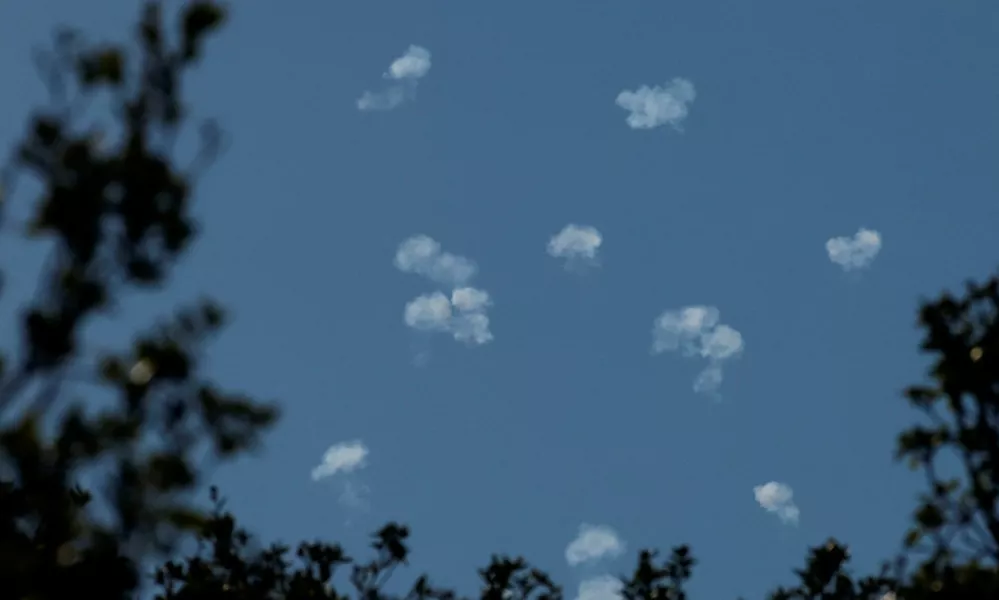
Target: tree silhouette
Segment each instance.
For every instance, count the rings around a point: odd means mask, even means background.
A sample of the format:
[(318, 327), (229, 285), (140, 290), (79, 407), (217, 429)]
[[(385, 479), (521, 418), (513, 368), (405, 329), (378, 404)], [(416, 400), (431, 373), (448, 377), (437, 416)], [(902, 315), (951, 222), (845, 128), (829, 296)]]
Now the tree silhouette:
[[(391, 522), (373, 534), (370, 560), (353, 559), (337, 544), (264, 545), (236, 522), (216, 489), (211, 489), (212, 508), (204, 510), (192, 499), (209, 467), (252, 448), (277, 417), (277, 407), (219, 389), (199, 373), (199, 347), (222, 328), (224, 313), (216, 303), (202, 299), (137, 335), (129, 351), (93, 354), (82, 341), (85, 324), (108, 316), (129, 290), (161, 288), (198, 231), (190, 212), (198, 176), (220, 152), (221, 134), (211, 122), (200, 124), (201, 150), (183, 170), (172, 156), (173, 140), (191, 119), (180, 94), (184, 75), (198, 63), (206, 38), (223, 24), (226, 10), (214, 1), (191, 1), (178, 13), (176, 44), (169, 43), (160, 4), (147, 1), (139, 19), (135, 45), (93, 45), (76, 32), (59, 32), (51, 50), (36, 54), (37, 65), (51, 95), (51, 105), (33, 115), (24, 138), (0, 176), (0, 226), (10, 229), (5, 217), (20, 177), (33, 177), (42, 187), (23, 234), (49, 241), (37, 292), (20, 315), (22, 337), (14, 355), (0, 358), (0, 598), (43, 600), (69, 597), (128, 598), (267, 600), (361, 597), (451, 600), (460, 596), (422, 575), (402, 596), (385, 592), (385, 582), (408, 557), (407, 528)], [(898, 457), (927, 475), (928, 491), (920, 498), (902, 555), (887, 559), (878, 575), (854, 576), (848, 571), (849, 549), (835, 540), (810, 550), (793, 586), (773, 591), (771, 599), (853, 600), (896, 597), (908, 600), (999, 599), (999, 277), (970, 285), (961, 299), (946, 295), (922, 306), (923, 349), (935, 356), (930, 384), (906, 390), (908, 401), (926, 417), (924, 424), (905, 431), (898, 437)], [(651, 549), (640, 552), (633, 573), (621, 578), (620, 598), (682, 600), (695, 562), (688, 546), (677, 546), (664, 558)], [(517, 557), (495, 556), (480, 573), (482, 598), (490, 600), (560, 599), (563, 591), (543, 572)], [(108, 98), (117, 126), (108, 130), (80, 127), (81, 110), (96, 98)], [(961, 466), (949, 479), (938, 473), (941, 456)], [(82, 385), (88, 386), (86, 399), (76, 399)]]
[[(220, 390), (198, 374), (198, 347), (219, 329), (224, 314), (212, 301), (199, 301), (137, 336), (131, 350), (95, 356), (83, 351), (82, 332), (87, 323), (106, 315), (127, 290), (160, 287), (197, 232), (190, 213), (193, 183), (219, 150), (219, 133), (209, 122), (201, 126), (201, 151), (183, 172), (171, 160), (171, 145), (185, 121), (186, 109), (180, 97), (182, 77), (198, 60), (206, 35), (223, 23), (224, 11), (210, 2), (194, 2), (182, 10), (177, 47), (169, 46), (158, 4), (148, 3), (141, 17), (137, 48), (130, 57), (121, 46), (87, 44), (79, 33), (59, 32), (51, 51), (37, 53), (38, 66), (51, 95), (51, 105), (35, 114), (0, 181), (7, 205), (21, 176), (34, 177), (42, 189), (24, 233), (48, 239), (47, 257), (36, 295), (22, 311), (20, 352), (2, 363), (0, 390), (0, 475), (0, 589), (4, 598), (58, 598), (69, 592), (92, 591), (105, 598), (130, 597), (140, 581), (139, 566), (156, 554), (169, 551), (184, 534), (202, 529), (206, 518), (187, 497), (196, 487), (207, 460), (226, 459), (253, 445), (276, 416), (274, 408)], [(83, 107), (101, 97), (109, 98), (120, 140), (100, 139), (107, 131), (83, 128), (78, 123)], [(82, 379), (107, 404), (69, 398)]]

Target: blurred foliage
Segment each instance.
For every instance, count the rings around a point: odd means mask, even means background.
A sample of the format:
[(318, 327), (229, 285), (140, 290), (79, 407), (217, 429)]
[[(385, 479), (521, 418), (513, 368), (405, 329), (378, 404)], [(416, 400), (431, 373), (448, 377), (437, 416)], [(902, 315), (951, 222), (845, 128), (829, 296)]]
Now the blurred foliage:
[[(211, 489), (212, 508), (203, 509), (193, 499), (209, 466), (254, 448), (277, 415), (275, 406), (223, 391), (199, 374), (200, 348), (224, 325), (224, 312), (216, 303), (201, 299), (138, 335), (130, 350), (94, 356), (80, 340), (86, 323), (107, 316), (129, 290), (161, 288), (198, 232), (190, 207), (198, 175), (220, 153), (220, 131), (210, 122), (200, 124), (201, 147), (190, 165), (181, 171), (172, 156), (173, 141), (190, 119), (180, 93), (183, 77), (200, 60), (207, 37), (225, 23), (226, 7), (213, 1), (195, 0), (180, 8), (174, 36), (168, 36), (159, 3), (145, 3), (132, 46), (94, 45), (72, 30), (57, 33), (52, 49), (36, 54), (37, 67), (51, 95), (51, 105), (33, 115), (24, 137), (0, 177), (0, 226), (21, 176), (31, 176), (42, 185), (24, 234), (51, 241), (36, 295), (22, 309), (18, 352), (0, 358), (0, 599), (50, 600), (68, 597), (123, 598), (279, 600), (357, 597), (454, 600), (460, 596), (420, 576), (402, 596), (386, 592), (386, 581), (408, 558), (407, 527), (390, 523), (372, 535), (371, 560), (353, 559), (338, 545), (319, 542), (261, 547), (227, 510), (216, 489)], [(922, 306), (923, 349), (935, 357), (930, 384), (907, 389), (906, 397), (927, 419), (898, 436), (898, 457), (926, 474), (929, 490), (920, 499), (901, 554), (886, 561), (878, 575), (856, 576), (848, 570), (849, 549), (834, 539), (809, 551), (795, 585), (773, 591), (771, 599), (992, 599), (999, 597), (999, 277), (969, 286), (963, 298), (946, 295)], [(663, 560), (656, 551), (641, 551), (634, 572), (622, 577), (622, 599), (684, 600), (695, 561), (688, 546), (678, 546)], [(490, 600), (561, 599), (563, 589), (521, 558), (494, 556), (480, 574), (482, 598)], [(80, 129), (81, 109), (96, 97), (109, 97), (120, 141), (109, 144), (106, 130)], [(948, 477), (941, 474), (940, 460), (956, 465)], [(195, 550), (180, 552), (181, 540), (196, 542)], [(75, 390), (88, 385), (86, 401)]]
[[(135, 597), (143, 561), (172, 551), (182, 537), (202, 531), (211, 519), (191, 501), (209, 462), (229, 458), (254, 445), (276, 416), (275, 408), (222, 390), (199, 375), (199, 349), (224, 324), (224, 311), (208, 299), (195, 302), (137, 336), (130, 350), (99, 355), (84, 350), (83, 331), (91, 321), (111, 316), (115, 303), (131, 290), (150, 290), (161, 287), (196, 235), (191, 192), (198, 175), (219, 153), (220, 134), (211, 123), (202, 124), (199, 153), (183, 172), (171, 157), (171, 146), (187, 119), (180, 93), (182, 77), (196, 64), (206, 37), (222, 23), (225, 12), (213, 3), (192, 2), (182, 10), (177, 47), (169, 46), (159, 5), (148, 4), (142, 14), (135, 48), (88, 44), (78, 32), (59, 31), (50, 50), (36, 52), (36, 63), (50, 94), (50, 105), (35, 113), (0, 180), (7, 214), (20, 177), (32, 177), (41, 189), (23, 233), (46, 241), (47, 256), (35, 296), (22, 308), (18, 353), (3, 357), (0, 386), (0, 598), (62, 598), (70, 591), (95, 592), (99, 598)], [(119, 142), (111, 143), (78, 124), (85, 106), (103, 99), (109, 101)], [(87, 400), (78, 399), (85, 384)]]

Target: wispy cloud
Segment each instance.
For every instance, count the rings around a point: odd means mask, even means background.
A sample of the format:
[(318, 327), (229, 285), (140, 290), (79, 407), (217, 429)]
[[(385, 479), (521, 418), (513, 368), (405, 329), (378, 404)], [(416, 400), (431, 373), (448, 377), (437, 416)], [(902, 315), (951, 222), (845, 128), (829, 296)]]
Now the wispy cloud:
[(547, 251), (550, 256), (557, 258), (564, 259), (567, 268), (582, 266), (596, 266), (598, 262), (598, 253), (603, 241), (602, 235), (595, 227), (575, 224), (568, 224), (548, 241)]
[(358, 469), (365, 467), (369, 449), (359, 440), (334, 444), (329, 447), (324, 454), (319, 465), (312, 469), (311, 477), (315, 481), (333, 476), (339, 473), (349, 473)]
[(396, 85), (388, 88), (380, 92), (365, 91), (357, 101), (357, 106), (360, 111), (386, 111), (391, 110), (401, 105), (409, 98), (413, 97), (413, 92), (415, 92), (415, 85)]
[(610, 575), (603, 575), (591, 578), (582, 581), (579, 585), (576, 600), (620, 600), (622, 597), (623, 582), (618, 578)]
[(478, 271), (476, 265), (469, 259), (442, 251), (440, 244), (427, 235), (416, 235), (402, 242), (396, 253), (394, 264), (401, 271), (420, 275), (429, 280), (452, 288), (449, 296), (440, 290), (417, 296), (405, 305), (403, 319), (407, 326), (420, 331), (449, 333), (458, 341), (471, 345), (483, 345), (493, 340), (487, 309), (493, 304), (489, 293), (481, 289), (466, 285)]
[(621, 555), (625, 549), (625, 545), (614, 529), (605, 525), (582, 524), (579, 529), (577, 537), (570, 542), (566, 548), (565, 555), (567, 563), (571, 566), (576, 566), (585, 563), (594, 563), (601, 560), (614, 558)]
[(882, 246), (882, 237), (878, 231), (864, 228), (860, 228), (852, 237), (847, 236), (833, 237), (827, 241), (825, 247), (830, 260), (847, 271), (866, 268), (871, 264), (879, 253)]
[(381, 111), (394, 109), (415, 96), (418, 83), (429, 71), (431, 67), (431, 54), (427, 49), (416, 45), (411, 45), (404, 54), (393, 61), (382, 77), (393, 82), (379, 92), (365, 91), (357, 101), (358, 110), (366, 111), (370, 110)]
[(793, 499), (793, 490), (789, 485), (775, 481), (770, 482), (754, 487), (754, 495), (756, 500), (762, 508), (777, 515), (781, 521), (787, 524), (798, 525), (800, 511)]
[(680, 131), (689, 111), (689, 105), (696, 99), (696, 92), (693, 83), (683, 78), (675, 78), (663, 86), (651, 86), (644, 85), (635, 90), (625, 90), (619, 93), (616, 100), (618, 106), (629, 112), (626, 122), (632, 129), (650, 129), (659, 127), (667, 124)]
[(366, 510), (370, 509), (370, 504), (368, 499), (370, 492), (370, 488), (363, 483), (349, 480), (343, 481), (343, 488), (339, 497), (340, 504), (348, 508), (359, 510)]
[(720, 323), (720, 311), (714, 306), (689, 306), (676, 310), (666, 310), (655, 320), (652, 332), (653, 338), (652, 350), (654, 354), (679, 351), (682, 355), (689, 357), (699, 357), (707, 360), (709, 364), (695, 379), (694, 388), (696, 392), (712, 395), (717, 394), (723, 379), (723, 366), (725, 362), (739, 356), (744, 348), (744, 341), (740, 332), (730, 326)]

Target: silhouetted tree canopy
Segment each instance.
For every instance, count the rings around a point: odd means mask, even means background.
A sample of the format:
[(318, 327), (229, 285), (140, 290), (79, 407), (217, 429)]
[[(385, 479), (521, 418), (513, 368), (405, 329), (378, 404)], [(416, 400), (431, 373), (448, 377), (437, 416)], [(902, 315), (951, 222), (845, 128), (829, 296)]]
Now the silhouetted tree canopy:
[[(81, 339), (84, 326), (96, 319), (113, 317), (112, 309), (128, 290), (161, 288), (199, 230), (190, 213), (198, 176), (220, 152), (221, 134), (210, 122), (200, 124), (201, 151), (183, 168), (172, 156), (172, 141), (191, 120), (182, 95), (184, 75), (201, 61), (207, 39), (223, 25), (227, 12), (219, 3), (190, 1), (178, 14), (165, 15), (157, 2), (146, 2), (131, 45), (94, 45), (76, 32), (59, 32), (49, 50), (37, 52), (37, 66), (51, 96), (50, 104), (34, 113), (0, 180), (0, 221), (4, 218), (20, 177), (32, 177), (42, 188), (22, 234), (52, 241), (36, 292), (19, 315), (21, 336), (14, 352), (0, 359), (0, 598), (35, 600), (156, 597), (173, 600), (299, 600), (318, 598), (393, 598), (382, 589), (395, 568), (408, 560), (407, 527), (391, 522), (373, 534), (369, 559), (352, 558), (337, 544), (314, 541), (295, 546), (266, 545), (241, 526), (212, 487), (212, 510), (199, 509), (206, 469), (254, 447), (277, 418), (277, 406), (220, 389), (199, 372), (199, 347), (225, 324), (224, 310), (212, 301), (198, 300), (136, 335), (130, 350), (94, 356)], [(881, 572), (865, 576), (850, 573), (848, 546), (835, 540), (810, 550), (790, 587), (774, 590), (771, 599), (872, 599), (892, 593), (906, 600), (999, 599), (999, 277), (969, 285), (959, 298), (946, 294), (922, 306), (918, 317), (925, 334), (922, 348), (935, 358), (928, 383), (905, 390), (909, 404), (925, 416), (924, 423), (898, 435), (897, 458), (926, 474), (927, 490), (918, 502), (902, 556), (887, 557)], [(633, 572), (623, 578), (623, 598), (682, 600), (696, 560), (683, 544), (665, 552), (641, 550)], [(480, 571), (482, 599), (559, 599), (564, 591), (543, 572), (517, 557), (496, 556)], [(108, 98), (116, 125), (108, 130), (86, 129), (79, 122), (80, 108), (96, 98)], [(462, 596), (427, 576), (417, 578), (404, 598), (445, 600)], [(936, 466), (941, 455), (956, 460), (963, 470), (957, 478), (942, 478)], [(76, 395), (85, 383), (87, 399)]]

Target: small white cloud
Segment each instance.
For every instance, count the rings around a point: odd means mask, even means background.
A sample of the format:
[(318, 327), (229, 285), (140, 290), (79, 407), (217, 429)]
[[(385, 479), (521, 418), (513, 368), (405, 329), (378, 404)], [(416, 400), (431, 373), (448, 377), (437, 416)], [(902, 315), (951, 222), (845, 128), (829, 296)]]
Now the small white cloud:
[(441, 284), (457, 287), (462, 286), (476, 274), (477, 270), (475, 263), (464, 257), (455, 255), (442, 251), (440, 244), (431, 237), (424, 235), (415, 235), (402, 242), (396, 252), (394, 263), (396, 267), (402, 271), (420, 275)]
[(577, 537), (568, 544), (565, 551), (565, 557), (569, 566), (575, 566), (585, 563), (592, 563), (600, 560), (614, 558), (621, 555), (625, 549), (624, 543), (610, 526), (582, 524), (579, 529)]
[(882, 237), (878, 231), (861, 228), (852, 238), (847, 236), (835, 237), (828, 240), (825, 246), (830, 260), (847, 271), (866, 268), (871, 264), (879, 253), (882, 245)]
[(624, 90), (617, 96), (616, 105), (630, 112), (625, 122), (633, 129), (650, 129), (668, 124), (679, 131), (689, 112), (689, 105), (696, 99), (696, 92), (693, 84), (684, 78), (675, 78), (664, 86), (655, 86), (651, 87), (644, 85), (634, 91)]
[(367, 447), (359, 440), (343, 442), (330, 446), (324, 454), (319, 465), (312, 470), (311, 475), (312, 479), (316, 481), (342, 473), (349, 473), (366, 466), (366, 460), (369, 452)]
[(406, 304), (404, 311), (404, 321), (407, 326), (421, 331), (447, 331), (452, 317), (451, 302), (441, 291), (418, 296)]
[(695, 392), (710, 395), (716, 395), (723, 380), (723, 362), (740, 356), (744, 347), (743, 337), (739, 331), (725, 324), (720, 323), (720, 313), (716, 307), (708, 306), (690, 306), (679, 309), (665, 311), (654, 321), (652, 352), (656, 354), (677, 351), (688, 357), (698, 356), (709, 361), (708, 365), (696, 378), (693, 387)]
[(784, 523), (798, 525), (800, 511), (793, 499), (793, 490), (789, 485), (775, 481), (771, 481), (765, 484), (754, 487), (754, 495), (760, 506), (769, 512), (776, 514)]
[(569, 224), (549, 240), (547, 247), (548, 254), (556, 258), (565, 259), (567, 267), (571, 265), (596, 265), (598, 251), (602, 244), (603, 238), (599, 231), (595, 227), (573, 224)]
[(353, 510), (367, 510), (370, 505), (368, 499), (370, 488), (359, 480), (359, 472), (367, 466), (368, 448), (359, 440), (334, 444), (329, 447), (324, 454), (320, 463), (311, 472), (312, 481), (317, 481), (329, 479), (342, 488), (338, 500), (343, 507)]
[(419, 79), (425, 76), (431, 67), (431, 54), (427, 49), (416, 45), (410, 45), (406, 52), (392, 62), (384, 77), (397, 80), (404, 79)]
[(412, 44), (403, 55), (395, 59), (390, 65), (383, 77), (395, 82), (379, 92), (365, 91), (356, 103), (359, 110), (364, 111), (384, 111), (391, 110), (401, 105), (408, 100), (415, 98), (418, 82), (422, 78), (427, 74), (431, 67), (431, 54), (427, 49)]
[(579, 586), (576, 600), (620, 600), (622, 597), (623, 583), (619, 578), (609, 575), (602, 575), (582, 581)]

